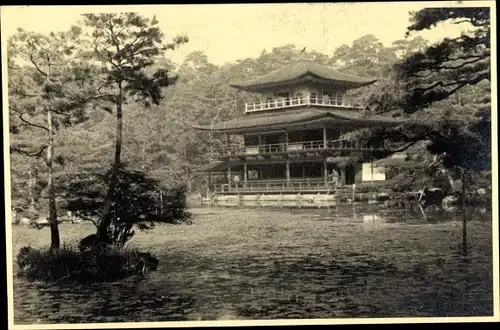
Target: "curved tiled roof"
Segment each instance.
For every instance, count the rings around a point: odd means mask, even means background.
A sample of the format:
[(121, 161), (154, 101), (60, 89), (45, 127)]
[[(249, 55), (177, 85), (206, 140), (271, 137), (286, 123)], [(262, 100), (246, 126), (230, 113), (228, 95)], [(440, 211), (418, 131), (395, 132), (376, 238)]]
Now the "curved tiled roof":
[(379, 124), (396, 125), (402, 123), (402, 119), (385, 116), (365, 116), (359, 111), (351, 110), (331, 109), (327, 110), (313, 107), (292, 111), (291, 110), (261, 114), (245, 115), (245, 116), (210, 125), (201, 126), (193, 125), (193, 127), (201, 130), (214, 131), (237, 131), (254, 128), (263, 129), (269, 129), (278, 126), (306, 123), (313, 122), (319, 120), (331, 119), (332, 120), (352, 122), (368, 125), (371, 124)]
[(251, 91), (256, 89), (268, 87), (281, 83), (292, 82), (309, 75), (320, 79), (324, 81), (328, 81), (332, 83), (343, 83), (352, 88), (361, 87), (375, 82), (376, 78), (363, 78), (335, 71), (326, 66), (312, 62), (301, 62), (289, 65), (252, 80), (246, 82), (232, 83), (229, 85), (239, 89)]

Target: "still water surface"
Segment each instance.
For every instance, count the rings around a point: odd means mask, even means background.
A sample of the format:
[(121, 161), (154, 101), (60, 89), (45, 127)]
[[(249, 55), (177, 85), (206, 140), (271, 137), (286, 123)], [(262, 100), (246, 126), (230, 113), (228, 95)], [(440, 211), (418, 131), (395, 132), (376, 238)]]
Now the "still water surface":
[[(149, 233), (139, 233), (130, 244), (153, 252), (161, 260), (158, 269), (141, 281), (130, 279), (122, 282), (82, 286), (37, 283), (14, 277), (15, 324), (158, 321), (193, 320), (367, 317), (470, 316), (492, 315), (492, 268), (491, 213), (484, 210), (471, 210), (465, 234), (461, 214), (453, 212), (430, 212), (378, 209), (366, 205), (325, 210), (258, 210), (194, 209), (194, 225), (162, 226)], [(41, 246), (48, 241), (48, 231), (13, 226), (13, 248), (15, 253), (24, 245)], [(87, 224), (61, 225), (62, 238), (69, 242), (90, 232), (94, 229)], [(464, 255), (464, 233), (467, 241)]]

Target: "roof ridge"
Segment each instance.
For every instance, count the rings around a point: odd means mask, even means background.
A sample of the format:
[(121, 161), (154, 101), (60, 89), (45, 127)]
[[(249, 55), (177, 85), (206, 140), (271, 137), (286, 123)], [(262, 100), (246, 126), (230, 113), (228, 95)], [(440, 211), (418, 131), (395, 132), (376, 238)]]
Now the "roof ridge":
[(333, 72), (341, 74), (347, 76), (351, 77), (356, 78), (367, 80), (376, 79), (373, 77), (362, 77), (358, 75), (355, 75), (350, 73), (346, 73), (337, 69), (332, 68), (332, 66), (330, 65), (325, 65), (317, 62), (311, 61), (308, 62), (314, 66), (325, 68)]
[(286, 64), (280, 68), (272, 70), (263, 75), (255, 77), (247, 81), (231, 82), (230, 86), (243, 89), (261, 85), (275, 84), (275, 83), (291, 81), (302, 78), (308, 74), (310, 74), (319, 78), (329, 80), (336, 80), (340, 82), (344, 82), (354, 84), (352, 85), (361, 87), (368, 84), (374, 83), (377, 79), (373, 77), (362, 77), (342, 72), (327, 65), (310, 60), (301, 60), (294, 63), (290, 63)]

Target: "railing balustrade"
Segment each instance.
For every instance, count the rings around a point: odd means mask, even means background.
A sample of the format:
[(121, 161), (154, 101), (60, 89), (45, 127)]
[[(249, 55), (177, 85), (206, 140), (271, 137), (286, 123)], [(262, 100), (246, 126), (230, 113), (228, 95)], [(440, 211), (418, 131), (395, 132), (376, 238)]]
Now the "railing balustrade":
[(212, 187), (212, 191), (216, 193), (233, 192), (265, 192), (288, 191), (312, 191), (325, 190), (325, 191), (333, 189), (335, 187), (329, 182), (327, 182), (323, 179), (290, 179), (289, 181), (281, 180), (252, 180), (245, 182), (235, 182), (223, 184), (217, 184)]
[(212, 157), (217, 158), (217, 157), (238, 156), (251, 156), (276, 153), (289, 152), (305, 152), (313, 150), (331, 149), (344, 150), (381, 150), (384, 148), (372, 148), (359, 141), (342, 140), (327, 140), (326, 146), (323, 140), (282, 143), (246, 146), (240, 145), (225, 146), (227, 147), (214, 148), (212, 152)]
[(360, 105), (351, 103), (343, 97), (341, 99), (334, 97), (322, 97), (307, 95), (302, 96), (293, 97), (285, 98), (281, 98), (251, 103), (245, 103), (245, 113), (275, 109), (280, 108), (285, 108), (298, 106), (311, 105), (346, 108), (359, 109), (363, 108)]

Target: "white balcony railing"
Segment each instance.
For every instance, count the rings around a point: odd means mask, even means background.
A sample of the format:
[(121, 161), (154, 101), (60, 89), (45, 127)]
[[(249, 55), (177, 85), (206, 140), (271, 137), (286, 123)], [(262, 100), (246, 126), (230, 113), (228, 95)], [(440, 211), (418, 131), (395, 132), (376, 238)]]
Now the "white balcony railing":
[(216, 147), (212, 149), (212, 159), (220, 159), (233, 156), (259, 156), (269, 154), (277, 154), (290, 152), (297, 153), (305, 153), (320, 150), (343, 150), (347, 151), (380, 150), (385, 150), (385, 147), (375, 148), (368, 146), (367, 144), (360, 141), (350, 141), (343, 139), (337, 140), (327, 140), (326, 145), (323, 140), (280, 143), (245, 146), (242, 144), (235, 144), (230, 146)]
[(284, 179), (268, 180), (249, 180), (246, 182), (233, 182), (229, 183), (212, 185), (211, 190), (216, 193), (233, 192), (274, 192), (293, 191), (297, 192), (306, 191), (326, 191), (335, 189), (332, 183), (323, 179), (296, 179), (292, 178), (289, 180)]
[(286, 98), (280, 98), (264, 101), (252, 103), (245, 103), (245, 113), (277, 109), (288, 108), (307, 105), (311, 105), (329, 107), (357, 109), (363, 108), (358, 104), (351, 103), (344, 98), (329, 97), (321, 96), (306, 95), (304, 96)]

